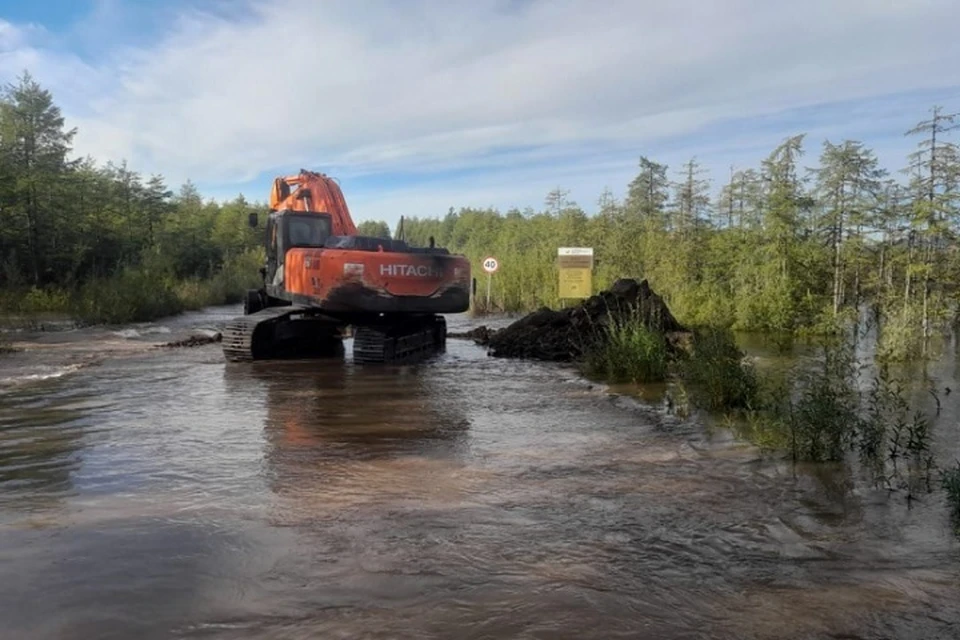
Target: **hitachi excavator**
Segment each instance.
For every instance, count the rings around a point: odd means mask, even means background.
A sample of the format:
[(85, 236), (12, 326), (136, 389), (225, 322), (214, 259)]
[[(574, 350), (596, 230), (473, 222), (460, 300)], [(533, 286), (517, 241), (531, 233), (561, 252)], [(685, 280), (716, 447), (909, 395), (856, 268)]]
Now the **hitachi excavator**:
[[(344, 330), (353, 328), (353, 360), (360, 363), (404, 361), (443, 349), (446, 339), (446, 322), (441, 314), (464, 312), (469, 306), (471, 287), (470, 263), (465, 257), (451, 254), (447, 249), (435, 247), (412, 247), (402, 240), (359, 236), (338, 183), (326, 175), (301, 169), (299, 175), (275, 178), (270, 196), (270, 209), (266, 223), (266, 265), (260, 270), (264, 286), (247, 292), (243, 315), (230, 321), (222, 334), (222, 348), (228, 361), (241, 361), (293, 357), (317, 357), (342, 355)], [(250, 213), (249, 225), (259, 227), (258, 214)]]

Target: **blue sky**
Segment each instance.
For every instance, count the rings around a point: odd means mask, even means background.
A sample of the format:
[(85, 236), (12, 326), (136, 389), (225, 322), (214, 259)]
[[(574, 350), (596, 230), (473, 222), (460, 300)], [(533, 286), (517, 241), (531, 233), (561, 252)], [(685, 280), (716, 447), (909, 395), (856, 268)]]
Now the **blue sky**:
[(808, 0), (803, 3), (739, 0), (711, 3), (701, 0), (480, 0), (470, 3), (316, 0), (88, 0), (0, 1), (0, 80), (11, 81), (26, 68), (53, 94), (71, 125), (79, 128), (74, 150), (102, 161), (125, 161), (144, 174), (162, 173), (174, 187), (190, 178), (208, 197), (265, 200), (272, 177), (310, 167), (338, 177), (357, 220), (441, 215), (451, 206), (541, 207), (546, 193), (558, 185), (590, 212), (604, 187), (621, 197), (643, 154), (676, 169), (694, 155), (719, 186), (732, 166), (755, 166), (785, 136), (807, 132), (806, 164), (814, 165), (823, 140), (859, 139), (874, 149), (891, 172), (901, 168), (915, 141), (902, 135), (935, 104), (960, 112), (960, 4), (954, 0)]

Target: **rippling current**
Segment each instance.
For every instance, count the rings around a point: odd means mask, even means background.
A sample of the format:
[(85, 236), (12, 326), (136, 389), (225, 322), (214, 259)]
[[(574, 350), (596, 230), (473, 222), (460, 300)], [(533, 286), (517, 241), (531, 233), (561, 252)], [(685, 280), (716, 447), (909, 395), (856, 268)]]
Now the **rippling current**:
[[(468, 341), (450, 340), (447, 352), (427, 363), (406, 367), (360, 367), (346, 361), (227, 364), (218, 345), (184, 349), (153, 349), (150, 345), (201, 327), (214, 328), (237, 310), (217, 309), (162, 324), (29, 336), (26, 352), (4, 357), (0, 370), (0, 637), (7, 638), (836, 638), (960, 638), (960, 547), (937, 494), (909, 505), (900, 496), (861, 487), (840, 467), (797, 467), (766, 457), (724, 433), (584, 382), (564, 367), (493, 359)], [(452, 331), (469, 325), (467, 318), (451, 318)]]

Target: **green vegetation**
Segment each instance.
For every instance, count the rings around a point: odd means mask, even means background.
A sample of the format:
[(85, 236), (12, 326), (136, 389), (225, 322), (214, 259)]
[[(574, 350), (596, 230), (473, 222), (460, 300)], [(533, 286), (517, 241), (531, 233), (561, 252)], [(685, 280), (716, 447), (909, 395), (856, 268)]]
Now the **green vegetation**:
[(585, 371), (592, 375), (603, 376), (612, 382), (633, 382), (642, 383), (663, 381), (667, 377), (668, 363), (668, 349), (664, 335), (648, 328), (637, 311), (635, 317), (622, 319), (609, 313), (604, 324), (596, 329), (598, 334), (595, 347), (587, 351), (583, 364)]
[[(960, 152), (952, 139), (957, 117), (935, 107), (930, 116), (906, 133), (918, 140), (917, 150), (891, 171), (880, 167), (875, 154), (859, 140), (823, 141), (817, 163), (806, 160), (805, 134), (789, 136), (755, 166), (733, 169), (714, 196), (709, 178), (694, 158), (676, 170), (643, 156), (621, 202), (606, 189), (591, 216), (559, 187), (547, 194), (542, 210), (451, 209), (442, 217), (404, 217), (402, 238), (424, 247), (432, 236), (437, 244), (470, 256), (479, 274), (479, 260), (492, 252), (502, 264), (493, 281), (491, 308), (510, 312), (557, 306), (556, 248), (561, 245), (594, 246), (597, 262), (595, 286), (603, 289), (619, 277), (646, 278), (684, 324), (788, 335), (837, 333), (867, 305), (881, 323), (881, 357), (894, 361), (923, 350), (928, 338), (958, 318), (960, 253), (953, 249), (960, 219)], [(258, 247), (258, 234), (245, 225), (247, 212), (264, 208), (239, 198), (223, 205), (204, 201), (189, 181), (174, 194), (161, 176), (142, 177), (123, 164), (99, 166), (91, 159), (68, 160), (75, 130), (67, 130), (51, 95), (26, 74), (0, 95), (0, 298), (4, 309), (31, 312), (65, 309), (94, 319), (150, 316), (209, 301), (235, 299), (244, 278), (222, 275), (222, 283), (207, 287), (196, 284), (233, 271), (225, 266)], [(159, 276), (152, 302), (116, 291)], [(359, 223), (361, 233), (388, 237), (391, 228), (379, 220)]]
[[(930, 449), (932, 420), (920, 410), (912, 413), (901, 382), (890, 379), (886, 367), (880, 367), (867, 391), (861, 391), (862, 364), (857, 359), (851, 336), (836, 335), (821, 340), (817, 355), (783, 372), (761, 371), (746, 359), (729, 329), (697, 328), (684, 348), (669, 349), (663, 335), (650, 331), (639, 318), (603, 326), (596, 349), (587, 352), (583, 365), (588, 374), (605, 376), (610, 382), (658, 382), (673, 377), (681, 404), (676, 411), (687, 414), (692, 406), (721, 417), (723, 424), (764, 451), (788, 456), (795, 462), (856, 462), (877, 487), (906, 491), (908, 498), (933, 491), (932, 478), (936, 466)], [(942, 485), (960, 521), (960, 462), (957, 468), (942, 472)]]
[(952, 467), (942, 471), (941, 482), (942, 487), (946, 493), (953, 517), (955, 525), (960, 533), (960, 460)]
[(680, 377), (690, 388), (689, 396), (698, 405), (710, 410), (750, 407), (755, 403), (759, 389), (757, 377), (754, 367), (745, 361), (745, 355), (737, 346), (732, 333), (728, 329), (701, 328), (694, 331), (690, 350), (680, 361)]
[(390, 239), (392, 235), (388, 224), (382, 221), (376, 221), (366, 220), (357, 224), (357, 230), (360, 235)]
[(604, 191), (591, 216), (559, 187), (547, 195), (543, 210), (450, 209), (442, 218), (405, 218), (403, 234), (410, 243), (425, 244), (432, 235), (438, 244), (470, 256), (477, 272), (484, 255), (495, 254), (502, 265), (493, 280), (492, 307), (512, 312), (559, 306), (555, 260), (557, 246), (593, 246), (597, 260), (595, 287), (603, 290), (619, 277), (646, 278), (683, 324), (791, 336), (837, 334), (868, 309), (881, 322), (882, 356), (891, 360), (922, 352), (926, 340), (954, 320), (960, 301), (960, 253), (953, 249), (960, 224), (960, 153), (952, 139), (956, 118), (938, 108), (908, 134), (918, 140), (917, 151), (889, 171), (880, 167), (876, 155), (860, 141), (823, 141), (818, 162), (806, 159), (805, 134), (787, 138), (754, 168), (740, 167), (730, 173), (714, 199), (706, 175), (694, 159), (675, 171), (644, 156), (622, 202)]
[(776, 417), (784, 419), (789, 429), (791, 452), (794, 460), (821, 461), (841, 461), (857, 436), (860, 404), (857, 389), (857, 372), (848, 343), (841, 342), (823, 349), (820, 367), (798, 373), (793, 389), (795, 398), (791, 398), (786, 407), (786, 412)]
[(123, 165), (98, 166), (90, 159), (68, 160), (75, 130), (65, 130), (63, 118), (51, 95), (26, 74), (17, 83), (3, 88), (0, 106), (0, 315), (35, 316), (45, 314), (65, 314), (86, 322), (118, 322), (146, 320), (209, 304), (236, 301), (244, 289), (258, 282), (258, 235), (247, 226), (247, 213), (264, 207), (247, 203), (242, 197), (226, 204), (205, 203), (191, 182), (183, 185), (175, 196), (159, 175), (145, 179)]
[(812, 364), (797, 366), (780, 380), (771, 380), (758, 385), (748, 407), (739, 411), (726, 410), (726, 424), (738, 434), (768, 451), (788, 453), (792, 460), (800, 462), (858, 462), (876, 485), (892, 490), (906, 490), (909, 497), (932, 490), (931, 479), (935, 464), (930, 449), (931, 419), (919, 410), (911, 414), (902, 383), (891, 379), (883, 368), (873, 376), (869, 392), (860, 391), (861, 366), (855, 358), (853, 347), (848, 340), (832, 339), (825, 343)]

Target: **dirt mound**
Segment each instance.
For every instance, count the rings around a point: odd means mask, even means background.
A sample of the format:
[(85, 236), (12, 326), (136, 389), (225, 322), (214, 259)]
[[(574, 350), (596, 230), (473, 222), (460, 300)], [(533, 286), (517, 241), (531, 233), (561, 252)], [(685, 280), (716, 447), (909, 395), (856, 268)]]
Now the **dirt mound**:
[(463, 335), (488, 348), (493, 357), (537, 359), (552, 361), (570, 361), (578, 358), (602, 336), (602, 329), (612, 318), (625, 320), (640, 316), (647, 327), (665, 334), (684, 332), (684, 328), (673, 316), (660, 296), (653, 292), (646, 280), (620, 279), (610, 288), (574, 307), (558, 310), (543, 308), (524, 317), (498, 331), (482, 326)]

